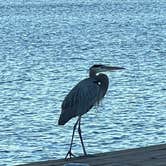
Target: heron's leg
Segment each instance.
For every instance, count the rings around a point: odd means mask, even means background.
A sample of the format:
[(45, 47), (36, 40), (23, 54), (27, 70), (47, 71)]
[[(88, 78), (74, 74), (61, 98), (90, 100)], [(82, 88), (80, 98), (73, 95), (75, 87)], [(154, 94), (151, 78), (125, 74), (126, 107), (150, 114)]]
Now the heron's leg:
[(81, 116), (79, 119), (78, 127), (78, 131), (81, 142), (84, 154), (84, 156), (88, 156), (87, 155), (83, 141), (83, 139), (81, 133)]
[(71, 151), (74, 137), (75, 132), (77, 125), (79, 121), (79, 117), (75, 124), (73, 128), (72, 138), (71, 141), (69, 150), (65, 157), (66, 160), (69, 154), (69, 158), (73, 157), (71, 156), (75, 157), (74, 153), (73, 155)]

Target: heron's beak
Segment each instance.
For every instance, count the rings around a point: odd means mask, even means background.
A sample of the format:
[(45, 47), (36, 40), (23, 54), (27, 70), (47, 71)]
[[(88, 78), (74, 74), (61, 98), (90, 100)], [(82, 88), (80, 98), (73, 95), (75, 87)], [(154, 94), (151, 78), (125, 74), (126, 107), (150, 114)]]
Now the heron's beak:
[(126, 68), (121, 67), (117, 67), (113, 66), (115, 67), (109, 66), (104, 66), (103, 70), (104, 69), (106, 71), (111, 71), (122, 70)]

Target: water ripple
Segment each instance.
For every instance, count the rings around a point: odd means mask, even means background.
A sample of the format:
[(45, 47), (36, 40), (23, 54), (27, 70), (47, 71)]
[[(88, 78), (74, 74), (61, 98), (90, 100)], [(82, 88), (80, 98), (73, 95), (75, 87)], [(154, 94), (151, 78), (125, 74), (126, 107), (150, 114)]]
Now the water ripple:
[[(165, 143), (165, 137), (166, 133), (165, 128), (166, 88), (166, 66), (165, 55), (166, 51), (165, 47), (166, 43), (166, 15), (165, 11), (166, 5), (164, 1), (159, 2), (147, 0), (146, 2), (140, 1), (111, 1), (105, 0), (101, 2), (97, 0), (91, 1), (77, 1), (67, 2), (62, 0), (53, 2), (49, 0), (45, 1), (29, 1), (25, 2), (17, 1), (0, 1), (0, 75), (0, 159), (0, 163), (4, 165), (13, 165), (35, 161), (63, 158), (68, 150), (73, 125), (76, 119), (71, 120), (65, 127), (58, 126), (57, 124), (63, 99), (70, 89), (79, 81), (88, 75), (88, 68), (95, 63), (101, 63), (126, 67), (125, 71), (108, 74), (110, 81), (108, 93), (99, 108), (95, 107), (85, 115), (82, 121), (82, 129), (88, 153), (96, 153), (150, 145), (154, 144)], [(77, 133), (73, 148), (74, 152), (81, 154), (82, 152)]]

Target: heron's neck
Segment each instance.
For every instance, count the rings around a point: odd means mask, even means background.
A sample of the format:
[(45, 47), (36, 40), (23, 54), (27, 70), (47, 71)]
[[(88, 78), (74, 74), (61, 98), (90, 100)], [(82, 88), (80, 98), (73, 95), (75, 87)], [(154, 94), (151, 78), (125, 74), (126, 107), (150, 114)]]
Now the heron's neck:
[(107, 76), (107, 75), (100, 73), (102, 74), (97, 75), (96, 78), (98, 81), (99, 82), (101, 83), (101, 86), (103, 86), (107, 88), (108, 88), (109, 80)]
[(94, 70), (90, 70), (89, 75), (90, 78), (95, 78), (96, 76), (96, 71)]
[(101, 97), (103, 97), (105, 94), (108, 88), (109, 83), (109, 79), (108, 79), (107, 75), (101, 73), (101, 75), (100, 73), (97, 77), (96, 75), (96, 78), (99, 83), (100, 89), (103, 90), (99, 93), (101, 93)]

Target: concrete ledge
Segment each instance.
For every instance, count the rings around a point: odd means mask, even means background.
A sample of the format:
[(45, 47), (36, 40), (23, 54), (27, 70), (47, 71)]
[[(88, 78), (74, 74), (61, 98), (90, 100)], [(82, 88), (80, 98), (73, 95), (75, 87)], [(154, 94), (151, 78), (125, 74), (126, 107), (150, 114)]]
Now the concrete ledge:
[(21, 165), (18, 166), (64, 166), (64, 164), (71, 163), (83, 163), (88, 164), (91, 166), (166, 166), (166, 144), (160, 144), (162, 145), (157, 145), (146, 147), (131, 149), (118, 151), (112, 152), (102, 153), (91, 155), (87, 157), (78, 157), (66, 160), (63, 159), (46, 161), (33, 163), (32, 163)]

